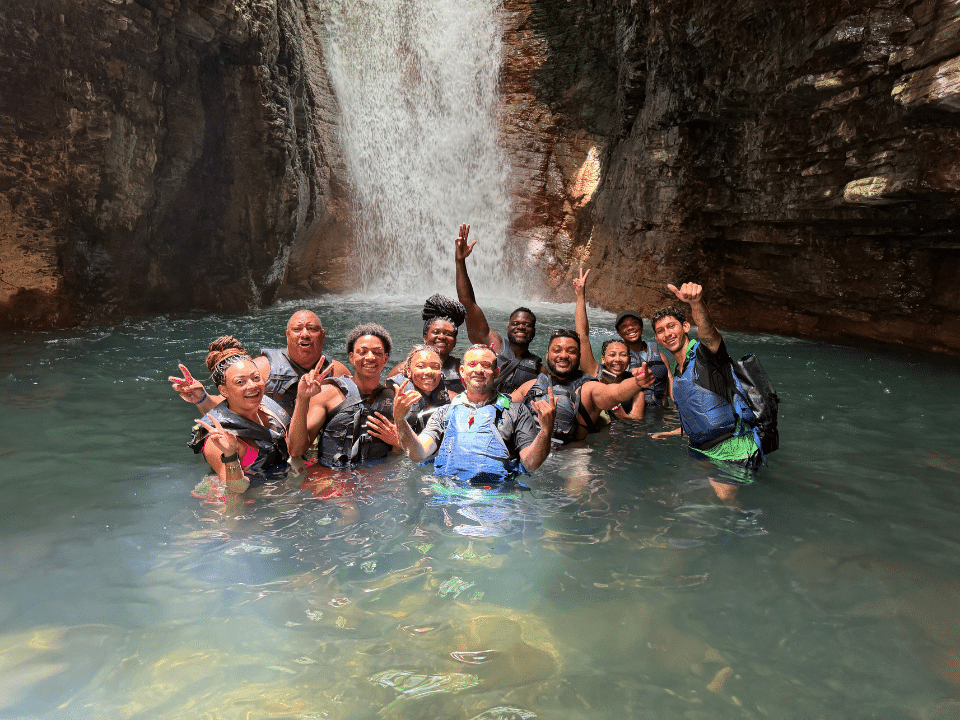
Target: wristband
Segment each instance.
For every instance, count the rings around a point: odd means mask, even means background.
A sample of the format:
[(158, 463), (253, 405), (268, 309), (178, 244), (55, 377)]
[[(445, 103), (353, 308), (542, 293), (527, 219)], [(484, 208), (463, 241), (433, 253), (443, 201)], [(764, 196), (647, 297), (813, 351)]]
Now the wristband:
[(208, 396), (206, 392), (204, 390), (204, 396), (198, 401), (192, 401), (191, 400), (192, 404), (198, 405), (201, 404), (207, 400)]
[(239, 456), (237, 452), (236, 452), (229, 456), (221, 454), (221, 459), (224, 464), (239, 463)]

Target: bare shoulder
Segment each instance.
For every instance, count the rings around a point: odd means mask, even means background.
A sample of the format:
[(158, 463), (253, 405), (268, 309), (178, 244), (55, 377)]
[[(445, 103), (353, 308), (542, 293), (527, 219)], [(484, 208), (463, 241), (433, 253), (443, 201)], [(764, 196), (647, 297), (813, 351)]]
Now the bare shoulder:
[(265, 378), (269, 376), (271, 372), (271, 365), (268, 358), (263, 355), (253, 358), (253, 361), (261, 375), (265, 377)]
[(352, 376), (349, 370), (342, 362), (335, 360), (331, 360), (331, 365), (332, 363), (334, 369), (333, 376), (337, 377)]

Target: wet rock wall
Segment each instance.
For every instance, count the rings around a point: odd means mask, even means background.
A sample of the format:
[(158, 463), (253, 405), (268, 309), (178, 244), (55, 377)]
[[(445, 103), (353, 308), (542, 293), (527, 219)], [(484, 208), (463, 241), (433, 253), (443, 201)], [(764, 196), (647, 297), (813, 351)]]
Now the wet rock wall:
[(283, 286), (292, 294), (323, 284), (323, 256), (349, 240), (349, 228), (342, 223), (343, 165), (335, 137), (336, 105), (326, 79), (321, 50), (312, 29), (317, 11), (307, 0), (39, 0), (35, 3), (6, 3), (0, 17), (0, 326), (46, 327), (117, 318), (137, 313), (194, 309), (234, 311), (273, 301)]
[(505, 65), (506, 134), (512, 147), (519, 204), (517, 226), (529, 252), (548, 266), (553, 297), (572, 299), (569, 281), (580, 265), (591, 268), (591, 298), (614, 312), (631, 306), (648, 314), (671, 300), (666, 282), (701, 281), (720, 327), (852, 341), (876, 340), (936, 351), (960, 353), (960, 239), (957, 232), (960, 178), (960, 6), (948, 1), (810, 2), (599, 0), (507, 0), (509, 50)]

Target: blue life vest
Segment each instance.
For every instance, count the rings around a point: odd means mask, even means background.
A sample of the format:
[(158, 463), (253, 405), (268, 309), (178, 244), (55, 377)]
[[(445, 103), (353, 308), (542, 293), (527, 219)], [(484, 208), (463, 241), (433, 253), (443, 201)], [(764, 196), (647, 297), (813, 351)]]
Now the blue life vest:
[(466, 404), (466, 396), (462, 394), (454, 398), (445, 418), (444, 435), (435, 459), (435, 474), (452, 477), (476, 483), (494, 483), (506, 481), (524, 469), (518, 458), (513, 458), (499, 431), (503, 413), (510, 407), (510, 398), (504, 394), (498, 395), (495, 402), (474, 408)]
[[(589, 433), (598, 432), (600, 428), (590, 417), (581, 402), (580, 393), (583, 385), (595, 379), (578, 370), (574, 377), (561, 382), (546, 374), (540, 374), (523, 399), (536, 418), (536, 413), (532, 405), (533, 401), (548, 398), (548, 389), (552, 387), (557, 406), (552, 439), (563, 445), (577, 440), (581, 425)], [(578, 417), (582, 419), (582, 423), (578, 422)]]
[[(287, 413), (292, 414), (296, 399), (298, 383), (301, 376), (308, 372), (311, 368), (304, 368), (293, 362), (283, 350), (266, 348), (261, 350), (261, 355), (267, 358), (271, 367), (270, 375), (265, 384), (265, 393), (282, 406)], [(325, 370), (331, 363), (329, 359), (324, 358), (324, 364), (319, 367), (321, 371)]]
[(354, 381), (346, 377), (329, 379), (347, 395), (339, 406), (330, 412), (320, 435), (318, 459), (321, 464), (330, 467), (338, 467), (362, 463), (368, 460), (383, 458), (390, 452), (391, 445), (369, 434), (366, 423), (367, 419), (377, 411), (389, 418), (393, 418), (393, 390), (381, 386), (369, 396), (362, 395)]
[(739, 422), (740, 418), (734, 406), (735, 397), (733, 390), (735, 381), (729, 369), (720, 379), (703, 360), (698, 352), (699, 341), (695, 341), (693, 347), (693, 357), (687, 360), (682, 372), (674, 378), (673, 394), (678, 410), (683, 430), (689, 437), (691, 446), (698, 449), (709, 449), (732, 437), (754, 432), (747, 424)]
[(629, 350), (630, 358), (629, 370), (640, 367), (645, 361), (654, 378), (654, 384), (649, 388), (643, 390), (646, 405), (664, 406), (664, 396), (668, 387), (668, 369), (660, 354), (660, 349), (657, 343), (652, 341), (645, 341), (646, 350), (642, 351)]
[[(263, 397), (260, 408), (274, 419), (273, 427), (267, 428), (229, 410), (227, 401), (222, 402), (208, 412), (203, 419), (208, 425), (212, 425), (211, 418), (215, 418), (225, 430), (232, 432), (245, 443), (254, 447), (258, 453), (256, 458), (252, 464), (243, 468), (244, 475), (254, 482), (262, 482), (273, 477), (282, 476), (286, 471), (288, 454), (286, 438), (290, 423), (290, 417), (282, 407), (268, 397)], [(197, 453), (201, 453), (208, 434), (207, 430), (198, 425), (193, 427), (193, 437), (188, 445)]]
[(505, 341), (502, 345), (501, 353), (497, 358), (499, 372), (496, 384), (497, 391), (509, 394), (528, 381), (537, 377), (542, 360), (539, 356), (533, 354), (526, 350), (519, 357), (515, 354), (511, 345)]
[(432, 393), (425, 395), (418, 389), (403, 374), (398, 374), (387, 379), (399, 390), (403, 383), (409, 381), (408, 388), (417, 390), (421, 394), (421, 398), (411, 408), (406, 419), (416, 435), (422, 432), (430, 418), (439, 407), (449, 404), (450, 400), (443, 382), (439, 383)]

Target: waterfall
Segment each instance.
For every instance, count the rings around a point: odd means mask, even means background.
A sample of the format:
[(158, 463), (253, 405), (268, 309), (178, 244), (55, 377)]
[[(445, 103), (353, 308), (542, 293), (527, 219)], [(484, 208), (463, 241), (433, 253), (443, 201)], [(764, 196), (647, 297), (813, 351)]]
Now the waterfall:
[(461, 221), (472, 224), (470, 239), (479, 241), (468, 263), (478, 293), (501, 294), (516, 286), (507, 279), (505, 247), (510, 213), (507, 160), (499, 146), (498, 82), (501, 60), (500, 0), (332, 0), (324, 5), (324, 52), (341, 112), (341, 142), (357, 200), (357, 221), (361, 282), (370, 292), (426, 295), (438, 290), (450, 292), (454, 286), (453, 246)]

